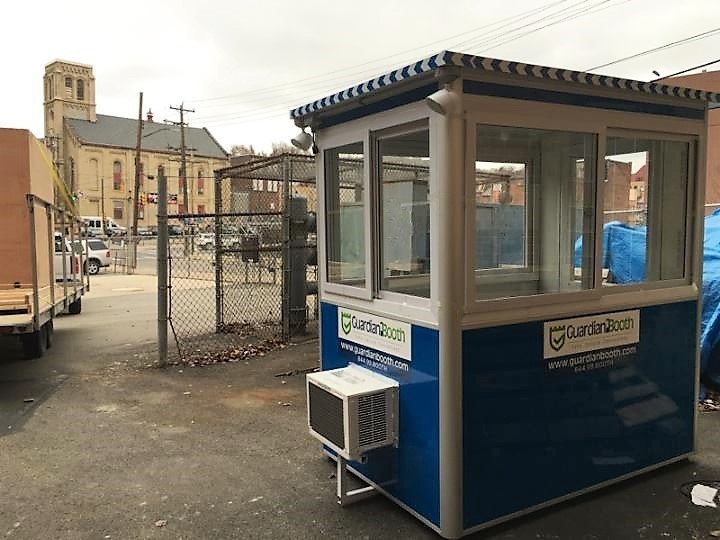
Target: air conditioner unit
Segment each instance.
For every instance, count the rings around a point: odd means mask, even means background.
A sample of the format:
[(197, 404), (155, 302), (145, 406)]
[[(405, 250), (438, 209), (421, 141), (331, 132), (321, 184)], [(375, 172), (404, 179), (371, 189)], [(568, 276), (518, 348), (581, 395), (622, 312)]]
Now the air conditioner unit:
[(377, 448), (396, 444), (398, 428), (398, 382), (356, 365), (351, 364), (343, 368), (308, 374), (306, 381), (307, 386), (308, 422), (310, 433), (347, 460), (360, 460), (367, 451)]

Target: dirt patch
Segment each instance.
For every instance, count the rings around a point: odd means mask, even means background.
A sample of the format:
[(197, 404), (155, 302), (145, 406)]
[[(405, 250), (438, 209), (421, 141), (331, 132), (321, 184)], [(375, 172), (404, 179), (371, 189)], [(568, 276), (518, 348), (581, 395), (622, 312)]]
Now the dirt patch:
[(301, 392), (288, 388), (259, 388), (240, 392), (232, 396), (218, 400), (219, 402), (228, 407), (238, 409), (249, 407), (260, 407), (297, 402), (302, 398)]

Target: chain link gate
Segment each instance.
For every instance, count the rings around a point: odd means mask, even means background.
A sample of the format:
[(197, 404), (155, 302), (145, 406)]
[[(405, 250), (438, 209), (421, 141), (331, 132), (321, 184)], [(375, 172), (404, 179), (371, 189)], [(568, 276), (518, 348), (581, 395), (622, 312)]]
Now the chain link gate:
[(177, 349), (177, 356), (184, 361), (214, 360), (221, 356), (227, 359), (240, 359), (277, 343), (301, 336), (316, 336), (318, 331), (317, 264), (314, 227), (317, 199), (315, 181), (315, 162), (312, 156), (284, 154), (270, 157), (252, 158), (240, 165), (216, 171), (215, 180), (215, 213), (210, 215), (174, 214), (168, 215), (168, 318)]

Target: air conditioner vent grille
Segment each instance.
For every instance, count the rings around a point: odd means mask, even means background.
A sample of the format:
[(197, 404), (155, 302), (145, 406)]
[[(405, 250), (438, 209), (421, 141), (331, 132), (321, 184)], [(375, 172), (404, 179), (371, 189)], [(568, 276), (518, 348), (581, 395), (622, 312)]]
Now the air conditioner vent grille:
[(384, 441), (387, 437), (387, 431), (388, 425), (386, 395), (384, 392), (373, 394), (360, 396), (358, 400), (358, 438), (359, 446), (363, 447)]
[(340, 448), (344, 448), (343, 400), (320, 387), (314, 384), (308, 384), (309, 400), (309, 421), (312, 429)]

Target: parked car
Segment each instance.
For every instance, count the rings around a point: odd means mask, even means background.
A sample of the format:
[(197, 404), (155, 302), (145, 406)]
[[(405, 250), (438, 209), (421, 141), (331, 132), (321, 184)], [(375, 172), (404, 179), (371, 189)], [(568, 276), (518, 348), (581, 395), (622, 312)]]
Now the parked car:
[(171, 236), (179, 236), (183, 235), (183, 226), (181, 225), (173, 224), (168, 226), (168, 235)]
[(101, 268), (109, 267), (111, 262), (111, 252), (107, 245), (101, 239), (91, 238), (90, 239), (81, 241), (75, 240), (75, 252), (78, 253), (81, 251), (87, 253), (84, 265), (84, 271), (90, 275), (94, 275), (98, 274)]
[(156, 233), (154, 230), (147, 227), (138, 227), (137, 232), (138, 236), (147, 237), (152, 237), (156, 235)]
[(196, 239), (195, 244), (198, 249), (205, 250), (209, 250), (214, 248), (215, 240), (215, 233), (200, 233)]
[[(250, 228), (242, 226), (223, 226), (221, 234), (222, 246), (223, 249), (239, 249), (244, 246), (249, 237), (256, 236)], [(195, 240), (195, 246), (199, 249), (210, 250), (215, 248), (215, 232), (206, 232), (198, 234)]]
[[(73, 251), (70, 241), (66, 239), (64, 241), (65, 245), (63, 249), (63, 236), (59, 233), (55, 233), (54, 238), (54, 250), (53, 269), (56, 282), (70, 281), (80, 279), (80, 257), (77, 253)], [(65, 260), (63, 264), (63, 252)]]

